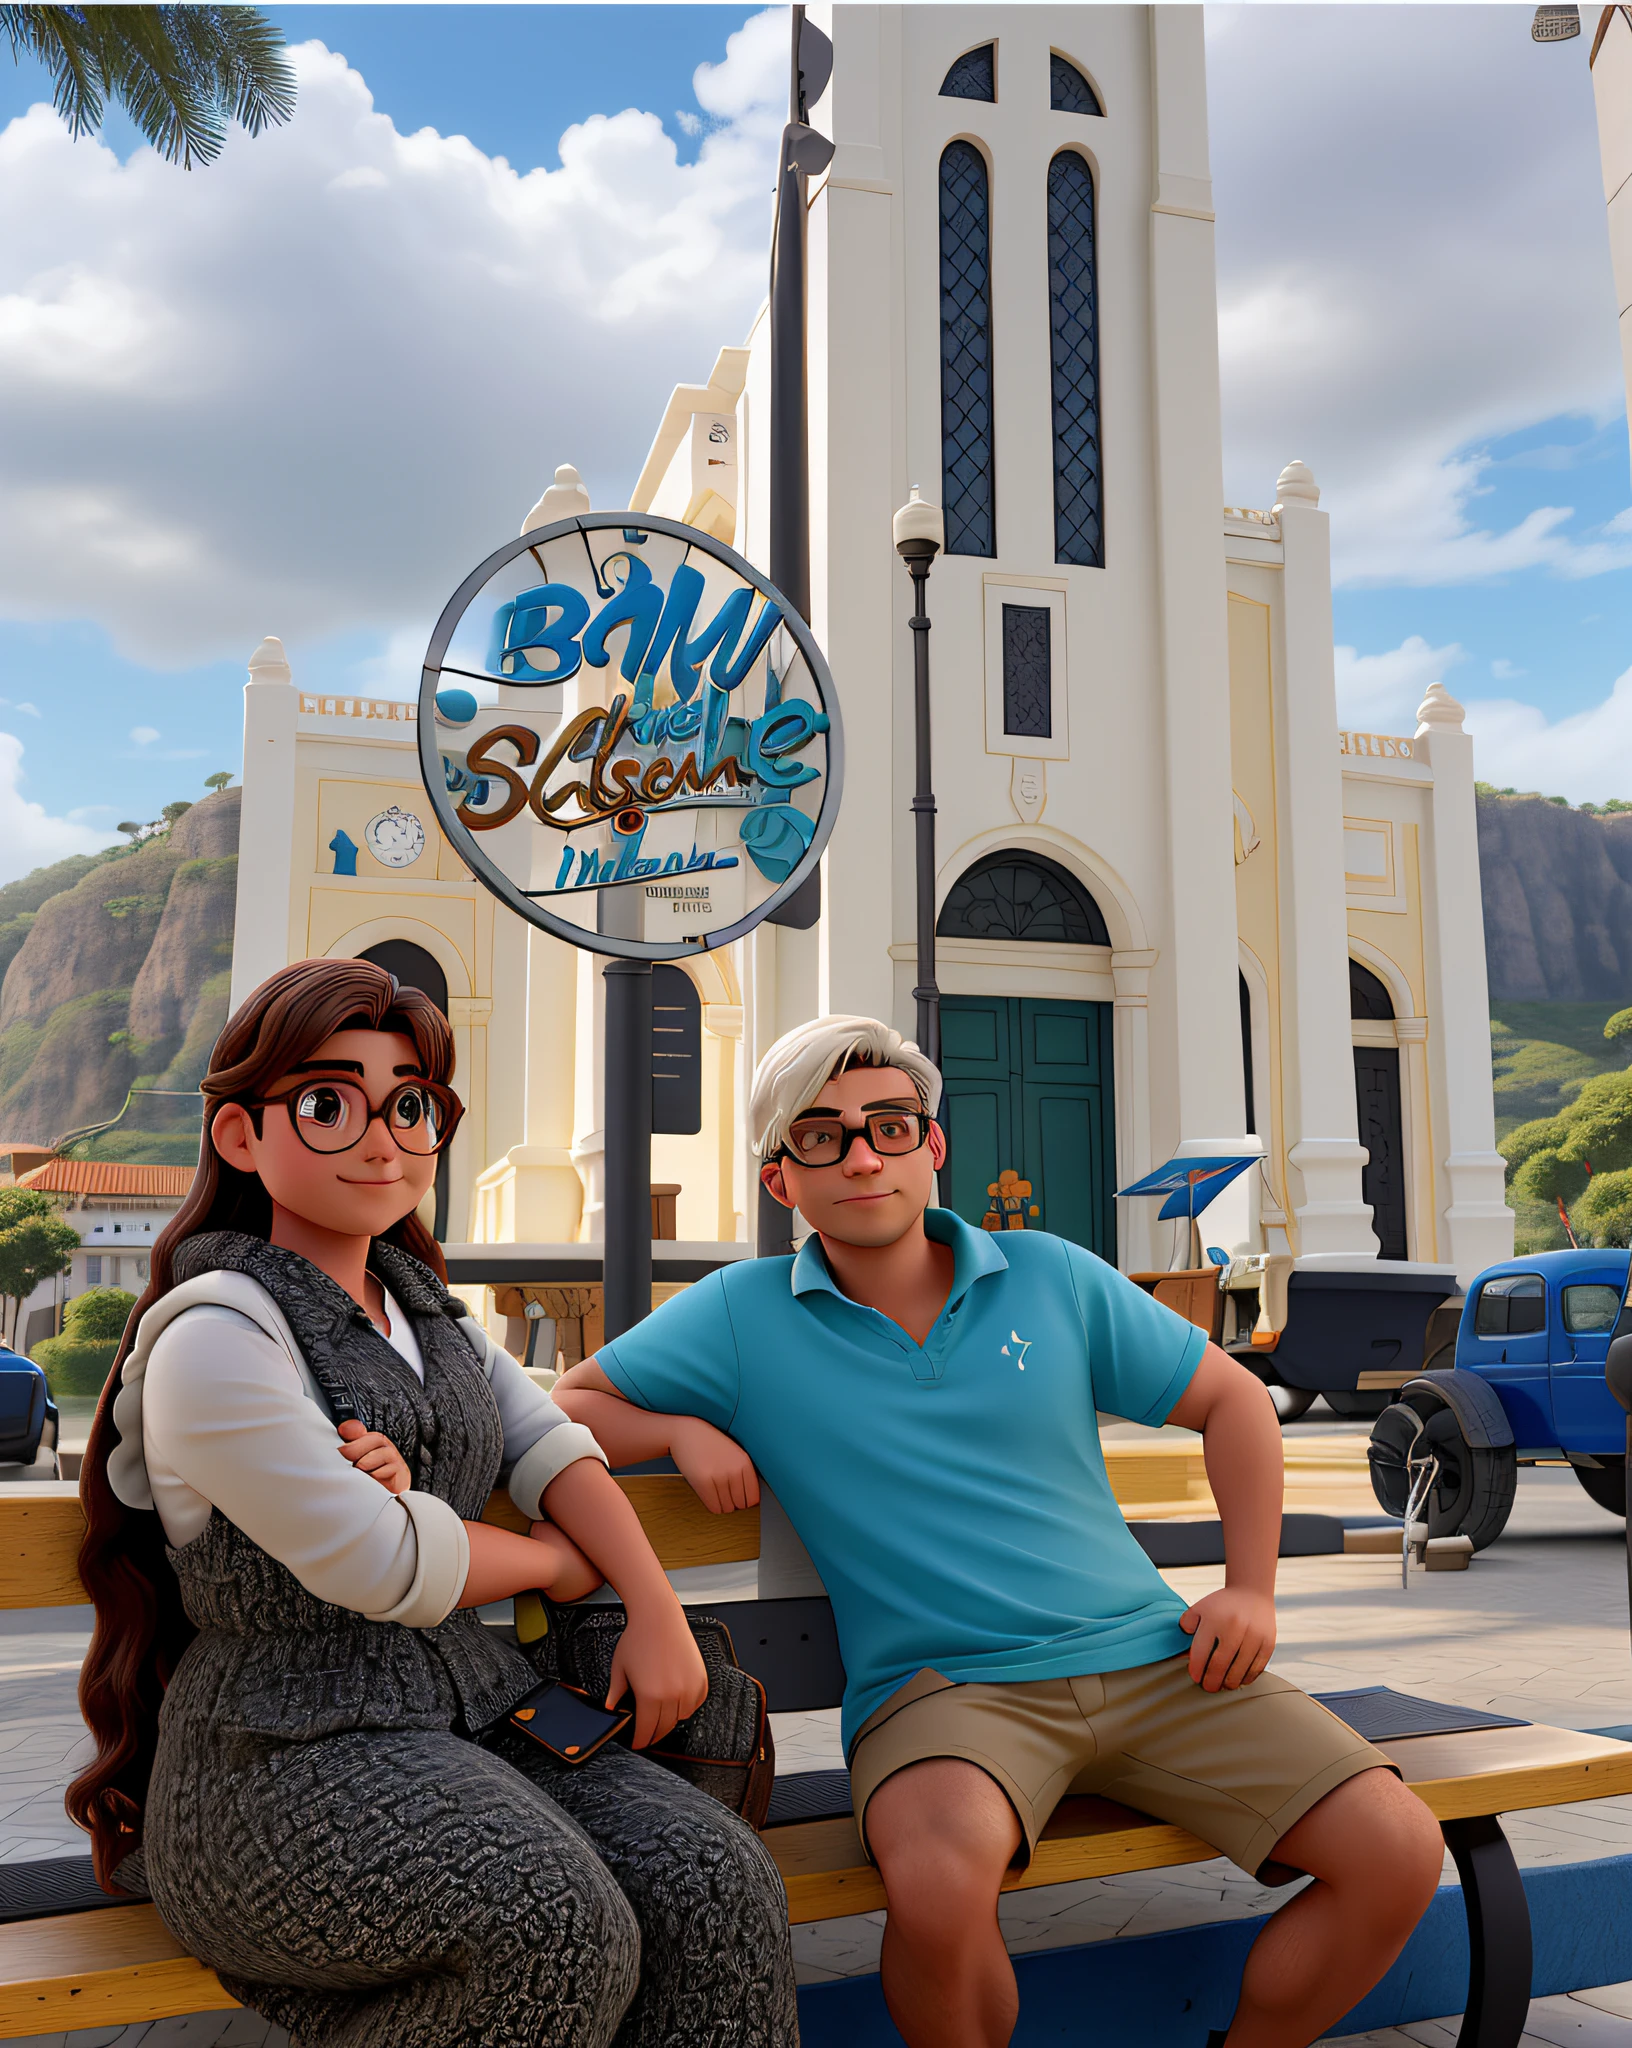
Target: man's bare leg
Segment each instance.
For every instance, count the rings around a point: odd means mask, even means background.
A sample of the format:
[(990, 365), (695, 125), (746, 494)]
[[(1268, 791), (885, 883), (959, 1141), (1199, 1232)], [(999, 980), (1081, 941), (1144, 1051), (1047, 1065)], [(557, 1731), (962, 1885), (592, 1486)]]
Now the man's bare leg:
[(1423, 1803), (1390, 1773), (1378, 1768), (1346, 1781), (1321, 1800), (1281, 1839), (1276, 1857), (1317, 1879), (1271, 1919), (1250, 1952), (1226, 2048), (1308, 2048), (1365, 1995), (1392, 1965), (1432, 1898), (1442, 1870), (1443, 1841), (1438, 1824)]
[(999, 1886), (1021, 1840), (1020, 1824), (1004, 1792), (983, 1770), (960, 1759), (936, 1758), (918, 1762), (888, 1778), (868, 1802), (867, 1840), (887, 1888), (888, 1912), (881, 1959), (882, 1988), (891, 2017), (910, 2048), (1007, 2048), (1018, 2016), (1018, 1991), (996, 1918)]

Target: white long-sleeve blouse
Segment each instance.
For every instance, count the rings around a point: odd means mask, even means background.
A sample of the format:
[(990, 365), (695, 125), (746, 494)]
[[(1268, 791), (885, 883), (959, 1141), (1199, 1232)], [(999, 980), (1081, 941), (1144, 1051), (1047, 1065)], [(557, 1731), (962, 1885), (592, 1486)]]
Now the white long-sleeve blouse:
[[(317, 1597), (379, 1620), (423, 1628), (435, 1625), (458, 1605), (469, 1570), (469, 1539), (462, 1520), (445, 1501), (414, 1489), (395, 1496), (344, 1458), (335, 1426), (299, 1353), (272, 1332), (283, 1324), (269, 1296), (242, 1275), (231, 1275), (234, 1290), (255, 1289), (240, 1308), (199, 1301), (167, 1320), (148, 1345), (138, 1345), (120, 1399), (117, 1424), (138, 1423), (147, 1483), (170, 1545), (178, 1548), (200, 1534), (216, 1507)], [(470, 1321), (460, 1329), (483, 1342), (481, 1363), (498, 1406), (504, 1437), (502, 1479), (521, 1513), (537, 1519), (544, 1491), (567, 1465), (587, 1456), (606, 1461), (591, 1433), (568, 1418), (514, 1360)], [(404, 1368), (424, 1375), (407, 1316), (388, 1298), (387, 1313)], [(125, 1407), (135, 1390), (137, 1415)]]

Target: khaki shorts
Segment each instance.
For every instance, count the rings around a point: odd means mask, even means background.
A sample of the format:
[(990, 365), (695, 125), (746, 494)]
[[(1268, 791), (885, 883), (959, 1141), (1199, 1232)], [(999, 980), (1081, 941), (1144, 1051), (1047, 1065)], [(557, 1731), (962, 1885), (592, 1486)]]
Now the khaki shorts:
[(1299, 1873), (1272, 1863), (1276, 1844), (1322, 1797), (1346, 1780), (1372, 1768), (1395, 1769), (1388, 1759), (1302, 1691), (1270, 1672), (1236, 1691), (1205, 1692), (1190, 1679), (1185, 1656), (1106, 1674), (1027, 1682), (957, 1684), (926, 1667), (864, 1722), (850, 1759), (854, 1809), (865, 1847), (867, 1801), (887, 1778), (919, 1760), (952, 1756), (978, 1765), (1000, 1785), (1015, 1808), (1025, 1837), (1015, 1863), (1023, 1868), (1056, 1805), (1067, 1794), (1103, 1796), (1190, 1831), (1264, 1882), (1288, 1882)]

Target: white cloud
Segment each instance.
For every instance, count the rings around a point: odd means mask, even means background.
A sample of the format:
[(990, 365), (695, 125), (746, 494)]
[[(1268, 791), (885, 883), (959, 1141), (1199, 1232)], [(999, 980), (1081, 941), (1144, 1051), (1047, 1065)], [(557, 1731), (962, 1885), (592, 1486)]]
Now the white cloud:
[(129, 735), (129, 740), (139, 747), (147, 747), (160, 738), (161, 734), (159, 730), (150, 726), (140, 725), (132, 729)]
[(18, 701), (0, 697), (0, 709), (9, 709), (38, 718), (43, 717), (39, 707), (30, 701)]
[(15, 735), (0, 731), (0, 883), (12, 881), (38, 867), (73, 855), (99, 851), (107, 842), (107, 830), (96, 830), (76, 817), (62, 818), (49, 815), (41, 804), (26, 799), (21, 793), (23, 744)]
[(1379, 654), (1360, 655), (1354, 647), (1340, 645), (1334, 648), (1339, 724), (1361, 730), (1397, 731), (1415, 726), (1415, 713), (1430, 683), (1443, 680), (1448, 670), (1466, 658), (1463, 648), (1455, 642), (1436, 649), (1419, 635), (1408, 636), (1399, 647)]
[(208, 173), (184, 173), (140, 149), (124, 164), (39, 105), (0, 132), (0, 615), (96, 620), (126, 656), (164, 666), (244, 654), (271, 624), (293, 647), (342, 632), (401, 632), (515, 527), (558, 461), (576, 461), (600, 504), (623, 503), (673, 383), (706, 376), (719, 346), (740, 340), (766, 288), (772, 163), (785, 94), (787, 15), (754, 16), (694, 79), (706, 131), (694, 163), (683, 164), (657, 116), (632, 110), (576, 124), (560, 140), (561, 168), (521, 175), (458, 136), (401, 133), (373, 107), (364, 79), (316, 42), (293, 51), (301, 95), (295, 120), (254, 140), (235, 132)]
[(1479, 502), (1493, 480), (1479, 445), (1560, 414), (1612, 421), (1624, 400), (1591, 85), (1579, 47), (1536, 47), (1519, 7), (1208, 7), (1209, 94), (1218, 225), (1227, 502), (1267, 505), (1278, 471), (1295, 452), (1309, 463), (1333, 517), (1334, 572), (1346, 584), (1445, 584), (1484, 580), (1532, 568), (1578, 577), (1632, 564), (1627, 515), (1596, 536), (1571, 537), (1569, 506), (1543, 506), (1504, 523)]
[(1632, 672), (1631, 668), (1618, 678), (1607, 698), (1583, 711), (1553, 721), (1538, 707), (1507, 698), (1469, 702), (1465, 722), (1473, 736), (1476, 774), (1495, 785), (1566, 796), (1572, 803), (1632, 797)]
[(1524, 676), (1528, 671), (1518, 667), (1504, 656), (1491, 661), (1490, 670), (1492, 677), (1498, 680), (1515, 680)]

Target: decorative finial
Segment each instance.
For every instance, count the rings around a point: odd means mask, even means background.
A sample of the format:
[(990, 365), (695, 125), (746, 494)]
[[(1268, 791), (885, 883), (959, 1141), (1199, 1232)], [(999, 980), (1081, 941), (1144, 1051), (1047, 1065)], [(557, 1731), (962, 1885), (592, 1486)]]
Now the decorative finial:
[(1419, 734), (1425, 731), (1443, 730), (1460, 732), (1464, 730), (1464, 707), (1452, 697), (1441, 682), (1436, 680), (1429, 685), (1417, 712)]
[(528, 514), (520, 530), (523, 534), (560, 520), (589, 513), (591, 509), (590, 497), (576, 468), (568, 463), (557, 467), (554, 480)]
[(1277, 502), (1273, 510), (1277, 516), (1286, 503), (1304, 505), (1312, 509), (1318, 508), (1320, 497), (1319, 489), (1308, 467), (1301, 460), (1295, 459), (1282, 470), (1277, 482)]
[(262, 640), (249, 659), (248, 668), (251, 681), (260, 684), (291, 684), (292, 673), (280, 638), (269, 635)]

